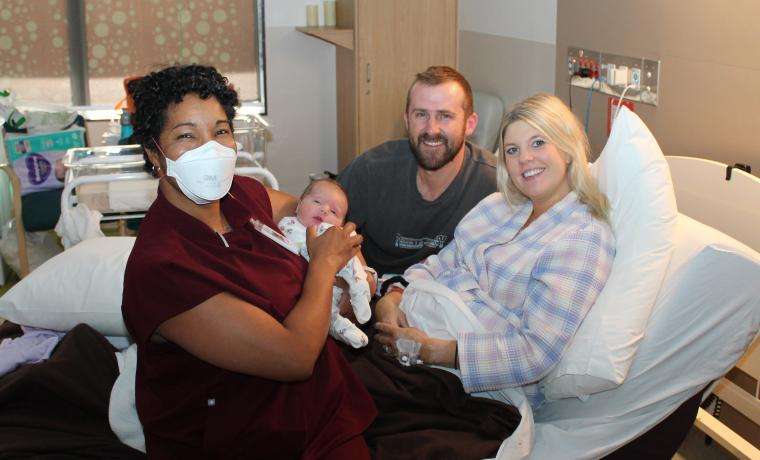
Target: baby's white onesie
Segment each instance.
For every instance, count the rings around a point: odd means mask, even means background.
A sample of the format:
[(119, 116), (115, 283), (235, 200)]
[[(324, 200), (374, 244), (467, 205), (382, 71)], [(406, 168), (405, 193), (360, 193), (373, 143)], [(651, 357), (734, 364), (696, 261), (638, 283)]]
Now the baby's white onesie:
[[(371, 296), (369, 285), (366, 279), (366, 273), (362, 264), (358, 257), (353, 257), (336, 275), (345, 280), (349, 287), (350, 302), (357, 320), (360, 324), (364, 324), (370, 319), (371, 311), (369, 303)], [(333, 286), (330, 335), (334, 338), (357, 348), (367, 345), (369, 339), (356, 325), (346, 318), (340, 315), (338, 304), (343, 290)], [(283, 232), (290, 242), (298, 247), (300, 255), (309, 260), (306, 242), (306, 228), (295, 216), (289, 216), (282, 219), (278, 224), (279, 229)], [(327, 223), (322, 223), (316, 231), (319, 236), (332, 225)]]

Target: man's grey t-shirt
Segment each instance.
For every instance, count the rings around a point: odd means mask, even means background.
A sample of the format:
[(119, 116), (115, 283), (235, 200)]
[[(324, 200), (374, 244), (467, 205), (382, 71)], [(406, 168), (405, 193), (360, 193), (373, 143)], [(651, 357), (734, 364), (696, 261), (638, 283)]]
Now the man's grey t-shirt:
[(338, 180), (348, 193), (349, 209), (347, 220), (355, 223), (363, 237), (362, 252), (369, 266), (374, 268), (380, 273), (403, 273), (405, 269), (442, 249), (453, 237), (455, 227), (466, 213), (470, 211), (479, 201), (496, 190), (495, 158), (493, 154), (468, 142), (462, 168), (457, 176), (445, 191), (435, 201), (425, 201), (419, 192), (416, 183), (417, 163), (408, 140), (397, 140), (384, 143), (360, 155), (339, 174)]

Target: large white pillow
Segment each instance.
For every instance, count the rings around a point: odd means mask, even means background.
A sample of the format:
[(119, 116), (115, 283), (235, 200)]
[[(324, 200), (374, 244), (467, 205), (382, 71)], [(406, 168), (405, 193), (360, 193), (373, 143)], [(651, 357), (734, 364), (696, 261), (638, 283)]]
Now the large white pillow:
[(121, 307), (125, 266), (135, 241), (135, 237), (100, 237), (86, 240), (47, 261), (10, 289), (0, 300), (0, 316), (17, 324), (61, 331), (67, 331), (80, 323), (86, 323), (106, 336), (129, 336), (122, 318)]
[(646, 332), (624, 382), (610, 391), (590, 395), (582, 401), (577, 398), (565, 398), (548, 403), (535, 411), (535, 441), (532, 458), (550, 458), (561, 451), (564, 458), (600, 458), (645, 432), (669, 415), (685, 401), (730, 370), (756, 336), (760, 325), (760, 254), (731, 238), (684, 215), (679, 215), (676, 225), (673, 254), (661, 289), (657, 296)]
[(607, 283), (576, 334), (560, 362), (542, 382), (545, 394), (548, 399), (587, 395), (613, 388), (623, 383), (642, 338), (671, 256), (673, 235), (677, 212), (674, 192), (667, 161), (652, 134), (636, 114), (622, 107), (614, 123), (610, 137), (599, 158), (592, 166), (592, 172), (598, 180), (599, 186), (609, 199), (611, 208), (610, 219), (616, 241), (616, 255)]

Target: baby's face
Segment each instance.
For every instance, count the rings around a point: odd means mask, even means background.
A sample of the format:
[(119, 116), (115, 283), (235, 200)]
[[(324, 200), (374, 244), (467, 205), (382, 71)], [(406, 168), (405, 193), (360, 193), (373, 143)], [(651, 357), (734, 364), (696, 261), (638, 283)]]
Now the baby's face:
[(343, 224), (347, 212), (348, 206), (347, 200), (343, 192), (333, 184), (325, 182), (316, 183), (308, 194), (303, 196), (299, 203), (297, 210), (297, 218), (304, 226), (308, 227), (318, 225), (324, 222), (338, 226)]

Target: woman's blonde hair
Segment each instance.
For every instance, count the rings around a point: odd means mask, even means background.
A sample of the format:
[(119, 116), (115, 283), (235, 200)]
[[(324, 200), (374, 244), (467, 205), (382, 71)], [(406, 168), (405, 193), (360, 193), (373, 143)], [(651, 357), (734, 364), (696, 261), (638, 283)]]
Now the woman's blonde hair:
[(592, 177), (588, 166), (589, 142), (579, 121), (566, 105), (558, 97), (545, 93), (538, 93), (516, 104), (504, 117), (500, 128), (499, 147), (497, 162), (497, 183), (508, 204), (515, 205), (528, 201), (527, 197), (520, 192), (509, 177), (506, 166), (504, 136), (508, 127), (516, 121), (523, 121), (538, 131), (561, 152), (569, 157), (568, 171), (570, 186), (576, 193), (580, 201), (588, 206), (592, 215), (607, 221), (609, 205), (607, 198), (599, 189), (596, 180)]

